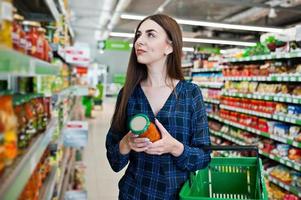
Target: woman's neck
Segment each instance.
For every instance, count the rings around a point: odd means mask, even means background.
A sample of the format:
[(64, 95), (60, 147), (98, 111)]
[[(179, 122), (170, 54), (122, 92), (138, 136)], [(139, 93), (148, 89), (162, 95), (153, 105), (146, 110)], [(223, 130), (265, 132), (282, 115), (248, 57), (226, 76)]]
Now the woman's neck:
[(144, 81), (143, 85), (149, 87), (162, 87), (167, 85), (167, 77), (166, 66), (164, 65), (147, 65), (148, 72), (148, 76), (146, 80)]

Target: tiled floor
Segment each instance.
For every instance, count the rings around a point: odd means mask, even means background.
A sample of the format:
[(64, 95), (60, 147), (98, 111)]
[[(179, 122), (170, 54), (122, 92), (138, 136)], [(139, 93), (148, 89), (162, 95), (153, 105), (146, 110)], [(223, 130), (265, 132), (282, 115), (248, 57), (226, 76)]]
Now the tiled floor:
[(110, 167), (106, 157), (105, 140), (106, 136), (110, 123), (111, 118), (114, 110), (115, 103), (115, 99), (105, 99), (102, 112), (99, 110), (94, 113), (95, 118), (89, 120), (89, 141), (84, 153), (84, 161), (87, 167), (86, 172), (86, 183), (88, 194), (88, 200), (114, 200), (118, 199), (118, 182), (124, 173), (124, 170), (116, 174)]

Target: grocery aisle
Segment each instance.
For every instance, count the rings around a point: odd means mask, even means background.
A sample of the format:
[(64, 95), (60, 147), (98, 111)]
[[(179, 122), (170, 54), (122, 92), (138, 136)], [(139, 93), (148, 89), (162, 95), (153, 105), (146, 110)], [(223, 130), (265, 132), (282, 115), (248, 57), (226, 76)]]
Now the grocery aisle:
[(106, 158), (105, 139), (110, 124), (110, 120), (114, 110), (115, 102), (115, 98), (108, 98), (104, 100), (103, 111), (97, 110), (95, 113), (95, 118), (89, 120), (89, 137), (88, 144), (84, 152), (84, 162), (87, 168), (86, 171), (86, 185), (88, 193), (88, 200), (116, 200), (118, 197), (118, 182), (124, 172), (115, 173), (110, 167), (108, 162)]

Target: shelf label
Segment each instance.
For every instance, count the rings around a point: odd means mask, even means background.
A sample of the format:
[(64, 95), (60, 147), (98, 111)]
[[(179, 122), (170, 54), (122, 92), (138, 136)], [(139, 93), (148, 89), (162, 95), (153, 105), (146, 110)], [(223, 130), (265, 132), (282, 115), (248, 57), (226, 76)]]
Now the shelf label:
[(293, 98), (293, 103), (297, 103), (295, 104), (299, 103), (299, 100), (295, 98)]
[[(283, 81), (289, 81), (289, 77), (285, 76), (284, 78), (283, 76)], [(293, 78), (292, 76), (291, 78)]]
[(270, 155), (268, 156), (272, 159), (275, 159), (275, 156), (274, 155)]
[(84, 121), (69, 121), (65, 127), (62, 132), (63, 136), (64, 145), (70, 147), (78, 148), (85, 147), (88, 141), (88, 122)]
[(35, 169), (37, 164), (36, 157), (34, 154), (30, 159), (30, 173), (32, 174)]
[(292, 167), (293, 166), (291, 162), (287, 161), (286, 164), (287, 166)]
[(298, 79), (295, 77), (290, 77), (290, 81), (296, 81)]
[(283, 99), (285, 98), (281, 97), (280, 96), (279, 101), (283, 101), (282, 102), (285, 100)]
[(276, 80), (278, 81), (282, 81), (282, 77), (277, 77)]
[(292, 145), (297, 147), (301, 147), (301, 144), (297, 143), (299, 142), (294, 141), (292, 144)]

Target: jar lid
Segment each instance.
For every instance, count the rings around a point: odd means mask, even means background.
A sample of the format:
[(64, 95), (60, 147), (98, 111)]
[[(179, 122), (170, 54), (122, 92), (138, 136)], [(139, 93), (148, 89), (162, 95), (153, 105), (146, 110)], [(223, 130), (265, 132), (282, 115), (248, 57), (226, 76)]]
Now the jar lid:
[(13, 17), (15, 20), (20, 20), (20, 21), (24, 20), (24, 17), (18, 14), (14, 14)]
[(132, 133), (139, 135), (142, 134), (147, 131), (147, 130), (150, 125), (150, 121), (147, 115), (143, 114), (138, 114), (134, 116), (130, 119), (129, 127)]
[(39, 22), (31, 21), (23, 21), (24, 22), (21, 24), (26, 25), (37, 27), (40, 27), (41, 26)]

